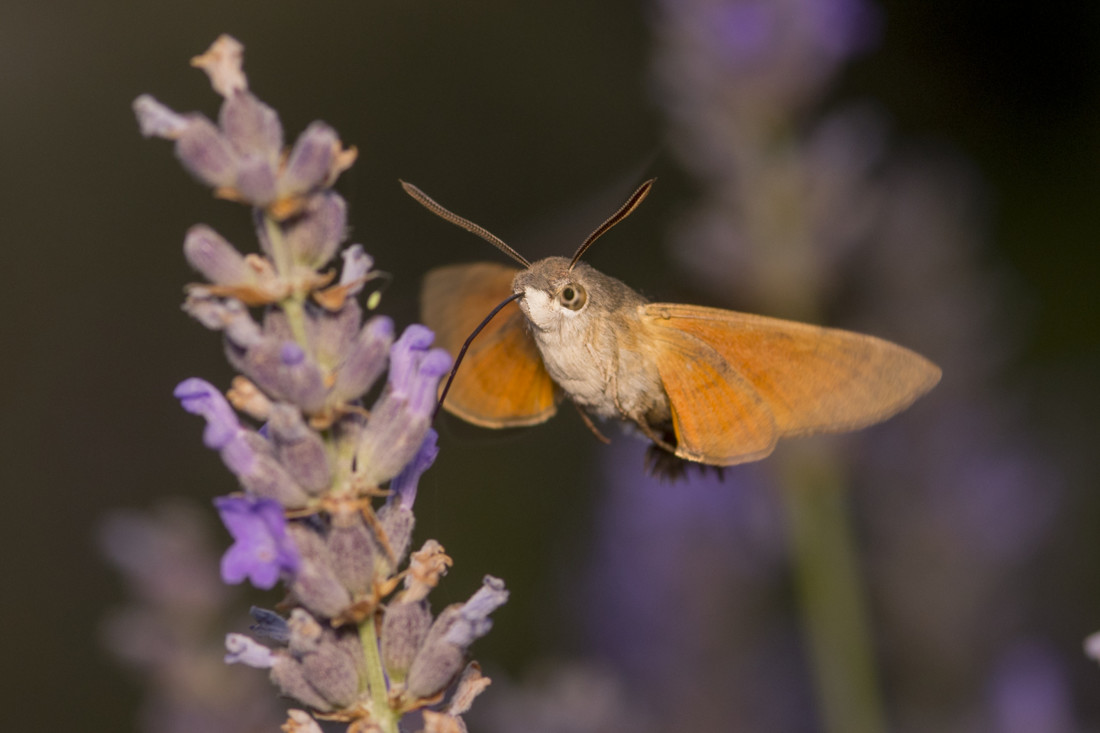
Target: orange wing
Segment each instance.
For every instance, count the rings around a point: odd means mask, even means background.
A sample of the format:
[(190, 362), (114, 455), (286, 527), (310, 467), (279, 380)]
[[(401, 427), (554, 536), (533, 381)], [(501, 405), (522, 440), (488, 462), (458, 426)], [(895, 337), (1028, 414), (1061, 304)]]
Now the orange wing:
[[(459, 368), (443, 407), (448, 411), (476, 425), (497, 428), (537, 424), (548, 419), (557, 411), (558, 389), (547, 373), (535, 344), (527, 331), (525, 319), (517, 304), (511, 303), (498, 313), (471, 344)], [(511, 282), (518, 270), (491, 262), (448, 266), (432, 270), (426, 275), (421, 294), (421, 311), (424, 324), (434, 331), (439, 345), (456, 357), (467, 338), (491, 310), (512, 293)]]
[[(778, 436), (852, 430), (878, 422), (896, 414), (933, 387), (940, 378), (940, 369), (917, 353), (873, 336), (719, 309), (672, 304), (650, 304), (643, 307), (643, 322), (667, 343), (671, 332), (686, 345), (678, 352), (682, 369), (689, 369), (689, 362), (698, 358), (687, 344), (696, 343), (706, 370), (719, 374), (712, 365), (714, 352), (734, 376), (718, 389), (718, 397), (705, 395), (711, 387), (693, 388), (690, 377), (680, 378), (672, 391), (667, 389), (666, 369), (673, 372), (673, 364), (660, 370), (674, 412), (674, 423), (683, 423), (685, 415), (698, 413), (709, 416), (726, 409), (740, 421), (750, 392), (772, 418)], [(758, 458), (762, 440), (745, 442), (746, 433), (755, 436), (761, 421), (756, 415), (748, 415), (748, 428), (728, 432), (723, 418), (706, 417), (695, 430), (705, 435), (705, 441), (688, 431), (689, 448), (705, 455), (702, 462), (717, 463), (716, 459), (738, 458), (733, 463)], [(715, 404), (724, 401), (730, 403), (723, 408)]]
[(767, 406), (751, 385), (743, 379), (719, 353), (688, 332), (657, 326), (650, 329), (659, 374), (669, 400), (677, 443), (676, 455), (683, 459), (722, 466), (758, 460), (772, 453), (778, 436), (774, 420)]

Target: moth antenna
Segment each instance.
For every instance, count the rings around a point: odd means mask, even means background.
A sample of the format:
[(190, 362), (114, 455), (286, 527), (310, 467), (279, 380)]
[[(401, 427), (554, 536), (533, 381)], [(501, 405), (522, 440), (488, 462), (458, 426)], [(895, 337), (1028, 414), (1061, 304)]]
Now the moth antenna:
[(530, 262), (498, 237), (482, 227), (450, 211), (435, 201), (413, 184), (403, 181), (399, 181), (405, 192), (427, 209), (439, 217), (476, 235), (493, 245), (526, 268), (530, 268)]
[(523, 292), (513, 294), (497, 305), (474, 330), (465, 341), (456, 358), (449, 376), (441, 393), (436, 407), (433, 413), (433, 421), (438, 414), (442, 407), (447, 394), (456, 375), (458, 369), (471, 343), (489, 322), (509, 303), (523, 296)]
[(606, 220), (589, 235), (580, 246), (573, 256), (569, 266), (569, 270), (573, 269), (576, 264), (592, 244), (601, 236), (632, 213), (642, 201), (646, 198), (656, 179), (652, 178), (644, 182), (615, 213)]

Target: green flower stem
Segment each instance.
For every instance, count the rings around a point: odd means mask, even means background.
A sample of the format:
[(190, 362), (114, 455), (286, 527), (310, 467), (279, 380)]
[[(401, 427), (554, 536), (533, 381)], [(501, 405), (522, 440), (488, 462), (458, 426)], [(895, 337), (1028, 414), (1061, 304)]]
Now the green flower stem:
[[(310, 349), (307, 334), (303, 295), (297, 293), (292, 293), (282, 300), (279, 304), (285, 314), (292, 334), (296, 342), (308, 353)], [(284, 278), (290, 277), (292, 273), (292, 262), (286, 247), (282, 230), (278, 222), (268, 216), (264, 216), (264, 224), (271, 249), (272, 259), (277, 273)]]
[(849, 513), (849, 496), (837, 460), (821, 455), (804, 455), (793, 460), (784, 478), (784, 489), (795, 569), (795, 578), (804, 627), (809, 642), (813, 674), (825, 730), (829, 733), (881, 733), (886, 730), (868, 617)]
[(303, 302), (296, 296), (292, 296), (279, 303), (286, 317), (294, 339), (303, 350), (310, 354), (310, 346), (307, 334), (305, 312)]
[(359, 626), (359, 634), (366, 662), (369, 693), (371, 697), (374, 721), (383, 733), (399, 733), (397, 717), (389, 704), (389, 699), (382, 662), (379, 650), (374, 614), (372, 612)]

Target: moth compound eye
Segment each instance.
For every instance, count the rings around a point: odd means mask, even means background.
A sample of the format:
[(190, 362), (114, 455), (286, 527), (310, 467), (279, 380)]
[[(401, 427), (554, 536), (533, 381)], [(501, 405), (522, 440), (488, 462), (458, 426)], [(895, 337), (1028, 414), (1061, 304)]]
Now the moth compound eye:
[(578, 284), (571, 284), (565, 286), (560, 292), (558, 296), (559, 302), (565, 307), (575, 311), (580, 310), (585, 304), (587, 300), (587, 296), (583, 287)]

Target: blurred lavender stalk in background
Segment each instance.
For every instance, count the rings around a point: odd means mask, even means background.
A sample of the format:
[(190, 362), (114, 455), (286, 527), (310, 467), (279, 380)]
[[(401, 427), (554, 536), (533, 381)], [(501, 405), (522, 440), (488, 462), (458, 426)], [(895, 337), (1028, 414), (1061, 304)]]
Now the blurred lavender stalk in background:
[[(868, 104), (820, 111), (820, 102), (846, 61), (874, 45), (883, 18), (866, 0), (669, 0), (658, 5), (654, 75), (679, 159), (701, 184), (701, 202), (683, 216), (672, 233), (671, 250), (705, 287), (731, 307), (818, 322), (853, 312), (835, 324), (887, 337), (926, 353), (944, 369), (944, 382), (924, 405), (854, 438), (803, 441), (759, 466), (730, 470), (724, 486), (699, 484), (686, 493), (664, 489), (622, 470), (631, 462), (616, 460), (594, 571), (597, 592), (612, 578), (623, 587), (645, 587), (649, 603), (600, 592), (591, 640), (627, 669), (638, 695), (656, 705), (670, 729), (714, 729), (719, 721), (736, 721), (738, 730), (921, 731), (993, 730), (1020, 709), (1003, 695), (1004, 661), (1022, 633), (1032, 601), (1024, 572), (1050, 528), (1059, 503), (1059, 480), (1035, 452), (1017, 408), (992, 385), (1010, 350), (995, 278), (976, 269), (985, 232), (982, 185), (965, 163), (933, 151), (900, 152), (891, 148), (886, 121)], [(1063, 684), (1052, 655), (1011, 679), (1049, 689)], [(786, 581), (785, 551), (794, 567), (801, 618), (790, 619), (782, 603)], [(1070, 711), (1048, 703), (1039, 730), (1063, 731)]]
[[(845, 327), (886, 337), (925, 353), (943, 368), (944, 382), (923, 403), (889, 422), (854, 436), (799, 441), (782, 447), (767, 461), (669, 488), (638, 471), (641, 446), (622, 442), (609, 452), (587, 593), (575, 603), (592, 657), (609, 661), (624, 697), (646, 712), (648, 730), (829, 731), (833, 733), (1075, 730), (1062, 662), (1050, 643), (1029, 627), (1037, 604), (1029, 572), (1056, 518), (1064, 490), (1059, 477), (1034, 446), (1019, 405), (999, 386), (998, 375), (1012, 352), (1001, 281), (979, 267), (986, 231), (983, 184), (966, 162), (937, 150), (892, 144), (885, 116), (867, 103), (822, 110), (822, 101), (846, 63), (875, 44), (884, 18), (867, 0), (660, 0), (654, 13), (655, 85), (676, 154), (700, 186), (700, 202), (675, 223), (669, 249), (705, 290), (726, 307)], [(592, 731), (632, 731), (622, 717)], [(560, 718), (535, 730), (570, 730)], [(543, 685), (544, 694), (561, 696), (562, 684)], [(528, 691), (514, 701), (537, 710)], [(791, 611), (791, 572), (799, 610)]]
[(112, 612), (104, 621), (104, 643), (129, 666), (140, 673), (147, 692), (139, 716), (141, 730), (163, 733), (256, 733), (275, 730), (285, 712), (263, 679), (255, 675), (241, 675), (224, 663), (224, 636), (231, 614), (245, 609), (242, 598), (219, 581), (217, 569), (217, 553), (207, 520), (196, 506), (179, 501), (160, 505), (148, 513), (122, 510), (107, 518), (98, 529), (102, 551), (123, 574), (133, 600), (128, 606)]
[[(508, 599), (502, 580), (488, 576), (466, 603), (450, 605), (433, 618), (426, 598), (453, 562), (434, 539), (410, 554), (416, 484), (437, 456), (436, 435), (430, 428), (439, 379), (452, 365), (446, 351), (431, 348), (433, 333), (414, 323), (396, 338), (392, 320), (380, 315), (365, 320), (356, 296), (377, 276), (360, 244), (343, 249), (340, 278), (327, 268), (347, 234), (346, 202), (331, 187), (357, 157), (325, 123), (313, 122), (288, 151), (278, 115), (250, 92), (242, 68), (243, 46), (224, 35), (191, 63), (204, 71), (223, 100), (217, 124), (198, 114), (178, 114), (146, 94), (133, 102), (142, 133), (172, 140), (182, 165), (219, 197), (251, 206), (261, 253), (244, 255), (208, 226), (192, 226), (183, 245), (188, 262), (210, 282), (189, 286), (184, 310), (206, 327), (223, 333), (226, 357), (239, 373), (227, 395), (198, 377), (185, 380), (174, 391), (184, 409), (205, 418), (204, 440), (237, 478), (242, 491), (213, 501), (234, 542), (221, 559), (221, 580), (271, 589), (281, 582), (289, 593), (276, 612), (253, 608), (253, 636), (231, 633), (224, 639), (225, 661), (267, 670), (278, 692), (309, 710), (291, 710), (284, 728), (289, 733), (319, 733), (319, 720), (338, 721), (352, 731), (459, 733), (465, 729), (461, 716), (489, 681), (467, 657), (468, 647), (491, 628), (490, 614)], [(115, 652), (135, 665), (155, 672), (145, 723), (148, 730), (247, 730), (271, 717), (271, 704), (256, 699), (254, 690), (218, 664), (208, 674), (210, 685), (225, 677), (224, 698), (183, 683), (215, 662), (204, 642), (225, 599), (205, 574), (212, 561), (186, 575), (169, 549), (178, 523), (170, 516), (161, 521), (131, 517), (107, 523), (103, 541), (112, 559), (138, 580), (149, 606), (113, 618), (107, 638)], [(195, 599), (168, 607), (170, 581), (197, 591)], [(384, 372), (387, 376), (380, 395), (369, 410), (361, 402)], [(205, 548), (187, 545), (189, 560)], [(254, 320), (250, 308), (262, 309), (262, 320)], [(374, 498), (389, 497), (376, 512)]]

